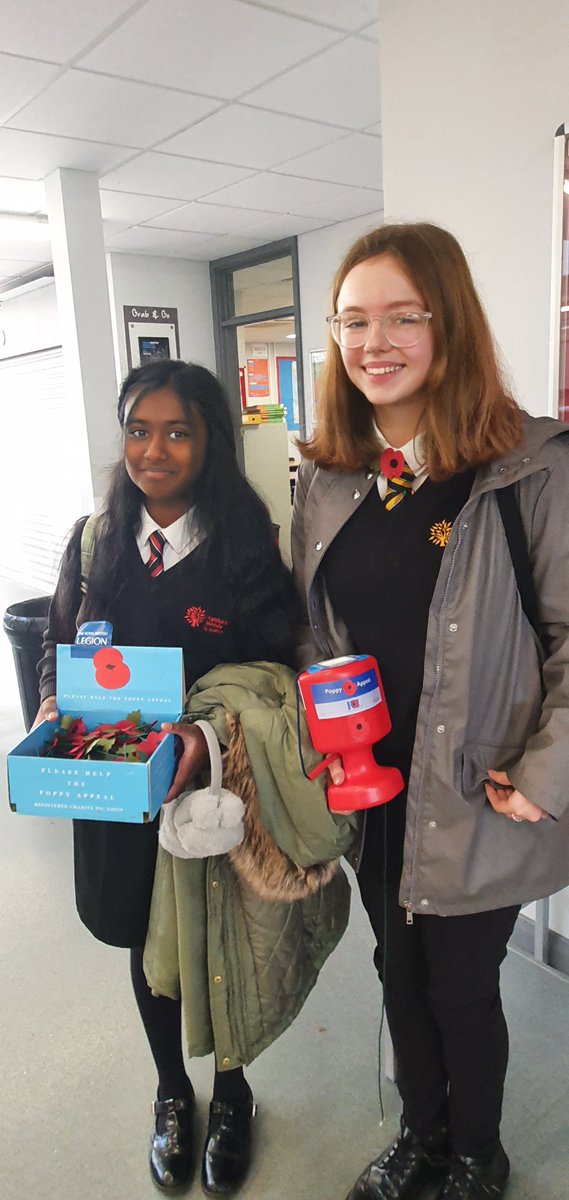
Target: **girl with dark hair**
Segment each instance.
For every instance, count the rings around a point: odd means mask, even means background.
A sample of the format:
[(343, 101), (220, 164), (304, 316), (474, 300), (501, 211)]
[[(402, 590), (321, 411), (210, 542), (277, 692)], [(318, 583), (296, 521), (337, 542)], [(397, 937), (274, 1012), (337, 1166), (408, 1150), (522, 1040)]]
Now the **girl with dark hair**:
[[(207, 369), (195, 364), (159, 359), (131, 371), (123, 385), (117, 406), (125, 453), (114, 469), (103, 513), (91, 521), (90, 562), (87, 578), (81, 578), (85, 559), (85, 517), (76, 524), (65, 553), (50, 613), (40, 677), (41, 706), (37, 719), (56, 719), (55, 644), (73, 642), (78, 622), (104, 619), (112, 622), (116, 644), (182, 647), (187, 688), (219, 664), (266, 660), (293, 665), (298, 603), (292, 578), (282, 562), (267, 509), (240, 472), (228, 403), (219, 382)], [(156, 861), (158, 820), (146, 825), (74, 821), (75, 884), (79, 915), (94, 936), (109, 944), (130, 948), (132, 984), (159, 1075), (150, 1161), (152, 1180), (164, 1191), (173, 1191), (189, 1182), (194, 1167), (193, 1132), (194, 1093), (185, 1069), (182, 1050), (180, 1001), (152, 994), (142, 969)], [(208, 1194), (229, 1194), (243, 1179), (249, 1166), (252, 1095), (241, 1068), (215, 1072), (213, 1097), (217, 1123), (208, 1158)], [(207, 759), (204, 735), (196, 726), (167, 726), (183, 739), (183, 751), (167, 801), (180, 794)]]
[[(335, 276), (326, 366), (319, 382), (318, 420), (313, 438), (304, 444), (293, 513), (293, 562), (307, 602), (305, 661), (358, 652), (378, 657), (394, 729), (374, 750), (378, 762), (400, 767), (406, 787), (384, 808), (368, 810), (363, 842), (354, 858), (361, 893), (377, 942), (375, 957), (395, 1052), (397, 1081), (403, 1104), (400, 1137), (358, 1177), (348, 1200), (406, 1200), (437, 1184), (436, 1200), (487, 1200), (504, 1192), (510, 1166), (500, 1141), (500, 1121), (509, 1039), (500, 1000), (499, 972), (521, 903), (549, 895), (569, 883), (569, 604), (569, 464), (568, 427), (545, 417), (531, 418), (518, 407), (500, 373), (491, 333), (461, 248), (451, 234), (429, 223), (382, 226), (354, 243)], [(332, 764), (334, 782), (344, 779), (339, 764)]]

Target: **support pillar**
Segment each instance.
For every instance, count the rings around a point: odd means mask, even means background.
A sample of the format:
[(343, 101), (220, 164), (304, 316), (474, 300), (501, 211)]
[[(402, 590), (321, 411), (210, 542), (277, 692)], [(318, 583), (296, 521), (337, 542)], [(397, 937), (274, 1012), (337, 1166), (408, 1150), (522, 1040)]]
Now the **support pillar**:
[(98, 182), (95, 173), (63, 168), (52, 173), (45, 181), (48, 214), (52, 243), (54, 272), (71, 418), (69, 444), (61, 449), (66, 471), (75, 471), (85, 513), (91, 511), (106, 490), (109, 466), (119, 454), (116, 418), (116, 400), (117, 386)]

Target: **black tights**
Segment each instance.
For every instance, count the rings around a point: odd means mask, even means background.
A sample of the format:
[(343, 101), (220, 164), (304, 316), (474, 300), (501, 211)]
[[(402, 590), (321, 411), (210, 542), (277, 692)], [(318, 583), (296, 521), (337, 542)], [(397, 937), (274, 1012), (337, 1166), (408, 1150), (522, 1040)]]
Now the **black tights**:
[(452, 1147), (458, 1154), (483, 1159), (492, 1157), (499, 1135), (503, 1090), (508, 1058), (508, 1033), (500, 999), (499, 972), (519, 910), (517, 906), (463, 916), (440, 917), (414, 914), (412, 925), (407, 925), (405, 910), (399, 906), (398, 887), (388, 883), (385, 896), (379, 872), (372, 859), (364, 854), (359, 880), (360, 889), (378, 944), (375, 960), (379, 975), (383, 974), (384, 949), (386, 958), (385, 1005), (397, 1063), (397, 1081), (408, 1125), (419, 1136), (430, 1136), (448, 1120)]
[[(162, 996), (154, 996), (147, 983), (143, 968), (143, 949), (134, 947), (130, 952), (130, 967), (132, 984), (138, 1007), (158, 1073), (158, 1099), (181, 1098), (193, 1096), (193, 1088), (185, 1068), (182, 1046), (182, 1016), (181, 1001)], [(217, 1100), (236, 1103), (249, 1099), (251, 1094), (241, 1067), (230, 1071), (215, 1072), (213, 1096)]]

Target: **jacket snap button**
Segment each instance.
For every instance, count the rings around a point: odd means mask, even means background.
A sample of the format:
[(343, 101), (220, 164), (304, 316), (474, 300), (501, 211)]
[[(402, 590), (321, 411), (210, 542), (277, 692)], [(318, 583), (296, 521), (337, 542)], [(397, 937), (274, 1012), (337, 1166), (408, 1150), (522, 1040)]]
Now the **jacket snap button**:
[(433, 820), (432, 819), (429, 823), (429, 828), (434, 829), (438, 828), (437, 827), (437, 822)]
[(421, 899), (420, 903), (422, 907), (426, 907), (430, 904), (429, 903), (428, 899), (424, 898), (422, 899)]
[(366, 480), (370, 480), (373, 476), (373, 471), (367, 471), (365, 475)]
[(500, 474), (505, 473), (506, 469), (503, 465), (502, 467), (499, 468), (499, 472)]
[(213, 888), (217, 888), (220, 886), (219, 881), (215, 880), (212, 882), (212, 886)]
[(356, 489), (353, 493), (353, 498), (354, 500), (358, 500), (359, 499), (361, 494), (359, 490)]
[(441, 734), (445, 732), (445, 725), (440, 723), (437, 727), (437, 734)]
[(222, 1062), (224, 1066), (228, 1066), (230, 1064), (231, 1060), (229, 1057), (224, 1057), (222, 1061)]
[(214, 978), (214, 983), (216, 984), (220, 984), (222, 980), (221, 981), (221, 976), (217, 975)]
[(522, 459), (522, 463), (525, 464), (531, 462), (531, 458), (529, 457), (525, 457)]
[(315, 549), (319, 552), (322, 548), (322, 543), (321, 541), (317, 541), (315, 545)]
[(458, 628), (458, 624), (452, 621), (449, 625), (449, 629), (451, 633), (457, 632)]

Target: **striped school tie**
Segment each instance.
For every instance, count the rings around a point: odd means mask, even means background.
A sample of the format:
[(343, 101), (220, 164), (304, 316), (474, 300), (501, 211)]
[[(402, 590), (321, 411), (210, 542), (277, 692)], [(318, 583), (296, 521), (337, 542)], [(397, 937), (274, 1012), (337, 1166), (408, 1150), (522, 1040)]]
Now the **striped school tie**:
[(149, 535), (148, 541), (150, 548), (150, 556), (145, 564), (151, 578), (155, 578), (164, 572), (163, 551), (166, 539), (160, 530), (157, 529)]
[(412, 485), (415, 478), (415, 474), (411, 468), (405, 463), (400, 475), (387, 480), (388, 486), (383, 502), (385, 508), (389, 511), (393, 510), (396, 506), (408, 496), (412, 495)]

